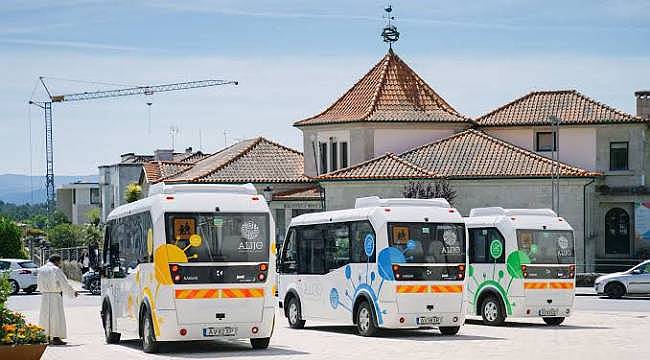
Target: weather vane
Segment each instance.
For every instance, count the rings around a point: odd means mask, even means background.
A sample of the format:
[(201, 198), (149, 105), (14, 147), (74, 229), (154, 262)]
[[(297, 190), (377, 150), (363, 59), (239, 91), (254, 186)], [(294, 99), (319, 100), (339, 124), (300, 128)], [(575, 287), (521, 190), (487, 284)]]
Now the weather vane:
[(387, 21), (387, 25), (383, 28), (381, 36), (383, 37), (383, 41), (389, 44), (389, 48), (392, 49), (392, 43), (397, 42), (400, 34), (396, 26), (392, 24), (392, 21), (395, 20), (395, 17), (391, 15), (392, 11), (392, 6), (389, 4), (384, 10), (386, 14), (383, 16)]

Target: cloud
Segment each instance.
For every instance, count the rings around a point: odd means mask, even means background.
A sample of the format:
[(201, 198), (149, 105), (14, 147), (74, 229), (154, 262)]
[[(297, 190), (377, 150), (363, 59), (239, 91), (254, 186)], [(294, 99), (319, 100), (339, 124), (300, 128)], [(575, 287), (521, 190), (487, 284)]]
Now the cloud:
[(164, 51), (159, 49), (143, 48), (119, 45), (98, 43), (71, 41), (40, 40), (26, 39), (16, 39), (0, 38), (0, 43), (20, 45), (24, 45), (34, 47), (46, 47), (82, 49), (104, 50), (119, 51), (127, 51), (131, 52), (142, 51)]

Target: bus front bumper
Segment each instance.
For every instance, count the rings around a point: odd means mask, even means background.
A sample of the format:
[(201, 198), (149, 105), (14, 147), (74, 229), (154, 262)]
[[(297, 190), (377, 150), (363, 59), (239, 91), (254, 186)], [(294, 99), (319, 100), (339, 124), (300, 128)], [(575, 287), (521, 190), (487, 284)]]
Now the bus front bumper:
[(183, 324), (181, 319), (177, 319), (175, 310), (160, 310), (156, 313), (159, 318), (158, 324), (159, 328), (159, 333), (156, 337), (156, 341), (183, 341), (206, 340), (226, 340), (233, 339), (266, 338), (271, 337), (273, 330), (275, 312), (273, 307), (264, 307), (262, 321), (258, 322), (224, 322), (216, 321), (197, 324)]

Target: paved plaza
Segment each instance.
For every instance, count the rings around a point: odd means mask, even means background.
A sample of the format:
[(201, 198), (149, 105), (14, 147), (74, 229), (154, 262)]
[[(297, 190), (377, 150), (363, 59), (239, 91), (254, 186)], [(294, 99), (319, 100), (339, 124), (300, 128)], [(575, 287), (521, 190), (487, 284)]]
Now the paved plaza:
[[(511, 321), (504, 327), (483, 327), (478, 320), (469, 320), (457, 336), (442, 336), (436, 330), (396, 331), (385, 332), (378, 338), (365, 338), (355, 335), (355, 328), (310, 322), (304, 330), (291, 330), (280, 312), (269, 350), (253, 351), (247, 341), (225, 342), (168, 343), (162, 346), (160, 355), (143, 354), (138, 340), (128, 340), (116, 345), (108, 345), (104, 343), (98, 308), (100, 298), (83, 294), (78, 299), (65, 301), (70, 344), (63, 347), (48, 347), (44, 359), (161, 359), (202, 358), (276, 359), (364, 359), (370, 356), (374, 359), (400, 359), (407, 355), (409, 359), (434, 359), (438, 358), (475, 359), (525, 357), (529, 359), (569, 359), (579, 357), (593, 359), (638, 359), (650, 356), (650, 348), (647, 343), (650, 326), (650, 298), (635, 298), (612, 300), (590, 295), (577, 296), (574, 316), (568, 319), (563, 326), (555, 328), (545, 326), (541, 320)], [(38, 314), (39, 295), (21, 295), (10, 298), (9, 307), (25, 313), (29, 320), (36, 321)]]

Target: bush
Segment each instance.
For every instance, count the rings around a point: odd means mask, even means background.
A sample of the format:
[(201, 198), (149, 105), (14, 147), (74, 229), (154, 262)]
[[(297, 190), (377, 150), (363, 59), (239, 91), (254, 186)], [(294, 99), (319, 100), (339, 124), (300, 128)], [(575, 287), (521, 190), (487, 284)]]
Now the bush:
[(0, 258), (26, 258), (21, 239), (21, 229), (12, 221), (4, 217), (0, 216)]
[(440, 179), (432, 182), (411, 181), (404, 187), (403, 194), (404, 198), (416, 198), (423, 199), (442, 198), (447, 200), (452, 205), (456, 197), (456, 192), (451, 186), (448, 180), (444, 179)]
[(68, 279), (78, 281), (80, 282), (82, 276), (80, 264), (76, 261), (63, 260), (61, 263), (61, 269), (64, 273)]
[(83, 230), (80, 226), (71, 224), (59, 224), (51, 228), (48, 232), (48, 240), (52, 248), (63, 248), (79, 246), (83, 244)]

